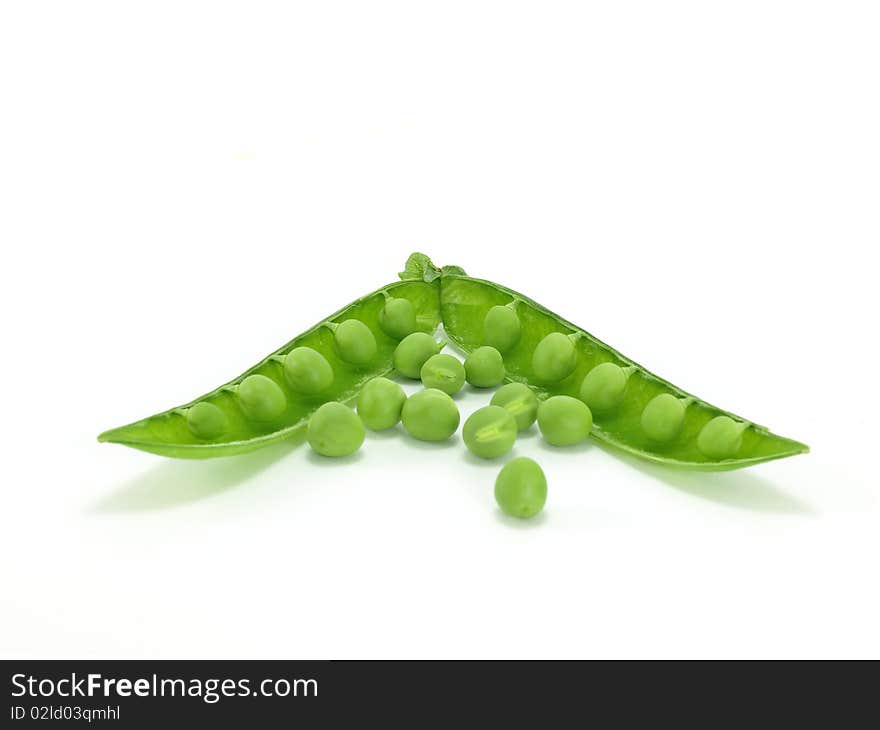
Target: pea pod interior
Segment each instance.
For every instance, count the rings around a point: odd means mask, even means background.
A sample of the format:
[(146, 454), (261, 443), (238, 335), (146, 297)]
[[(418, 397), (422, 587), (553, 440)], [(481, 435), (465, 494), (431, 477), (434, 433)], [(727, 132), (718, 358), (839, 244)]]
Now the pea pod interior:
[[(432, 333), (440, 322), (439, 299), (440, 279), (429, 281), (410, 280), (393, 283), (354, 302), (290, 341), (237, 378), (193, 401), (128, 425), (106, 431), (99, 436), (99, 441), (119, 443), (160, 455), (185, 458), (206, 458), (244, 453), (296, 435), (306, 427), (312, 413), (326, 401), (348, 402), (354, 399), (364, 384), (375, 377), (388, 374), (392, 369), (392, 354), (398, 343), (381, 329), (379, 319), (387, 295), (408, 299), (414, 306), (419, 326)], [(323, 355), (333, 368), (333, 384), (320, 394), (309, 396), (299, 394), (290, 388), (283, 371), (282, 357), (296, 347), (310, 347)], [(267, 376), (281, 388), (286, 398), (286, 410), (272, 422), (259, 422), (247, 417), (238, 403), (236, 388), (246, 377), (255, 374)], [(346, 362), (338, 355), (331, 324), (357, 318), (370, 328), (376, 339), (377, 351), (371, 362), (359, 367)], [(186, 422), (186, 411), (198, 403), (212, 403), (226, 415), (228, 424), (222, 435), (210, 440), (200, 439), (193, 434)]]
[[(651, 461), (693, 469), (714, 470), (732, 469), (807, 452), (809, 447), (796, 441), (776, 435), (766, 429), (720, 409), (690, 394), (660, 378), (586, 332), (517, 292), (487, 281), (450, 273), (441, 279), (441, 313), (445, 331), (452, 342), (468, 354), (484, 344), (483, 322), (489, 310), (496, 305), (514, 305), (521, 324), (521, 337), (504, 355), (507, 380), (525, 383), (543, 399), (557, 394), (578, 397), (584, 377), (595, 366), (605, 362), (612, 362), (628, 370), (629, 375), (624, 396), (619, 405), (610, 411), (594, 413), (593, 439)], [(572, 373), (559, 382), (550, 384), (540, 382), (533, 373), (532, 355), (539, 342), (553, 331), (572, 336), (577, 354), (577, 365)], [(641, 415), (646, 405), (656, 396), (669, 393), (687, 404), (683, 427), (671, 441), (660, 444), (646, 437), (641, 425)], [(746, 424), (737, 452), (732, 458), (720, 459), (705, 455), (697, 446), (698, 435), (705, 425), (718, 415), (725, 415)]]

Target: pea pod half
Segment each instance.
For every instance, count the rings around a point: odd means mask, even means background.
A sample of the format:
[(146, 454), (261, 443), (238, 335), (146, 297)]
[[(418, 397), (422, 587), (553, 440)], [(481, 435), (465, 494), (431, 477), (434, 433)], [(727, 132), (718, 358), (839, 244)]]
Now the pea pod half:
[[(393, 371), (392, 354), (399, 341), (383, 327), (386, 302), (409, 301), (415, 313), (414, 326), (433, 333), (440, 322), (440, 272), (414, 265), (400, 275), (406, 280), (391, 284), (354, 302), (292, 340), (238, 377), (213, 391), (190, 402), (128, 425), (106, 431), (99, 436), (99, 441), (118, 443), (160, 455), (184, 458), (206, 458), (245, 453), (293, 436), (304, 430), (311, 416), (324, 402), (352, 402), (366, 382)], [(450, 266), (449, 271), (463, 272)]]
[[(488, 281), (467, 277), (462, 271), (442, 271), (440, 292), (442, 321), (449, 340), (469, 354), (489, 342), (509, 342), (503, 356), (508, 381), (526, 383), (542, 399), (559, 394), (582, 399), (593, 409), (594, 424), (591, 434), (595, 440), (645, 459), (668, 465), (701, 470), (729, 470), (807, 452), (807, 445), (771, 433), (765, 428), (720, 409), (663, 380), (588, 333), (517, 292)], [(503, 313), (501, 307), (516, 314), (515, 318)]]

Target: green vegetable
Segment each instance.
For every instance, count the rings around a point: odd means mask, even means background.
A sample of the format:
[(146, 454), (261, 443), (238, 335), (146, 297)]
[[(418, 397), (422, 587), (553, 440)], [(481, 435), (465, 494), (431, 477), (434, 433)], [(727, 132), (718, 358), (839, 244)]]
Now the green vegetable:
[(686, 406), (683, 401), (668, 393), (663, 393), (653, 398), (645, 407), (641, 416), (641, 426), (643, 431), (648, 438), (658, 443), (663, 443), (671, 441), (681, 432), (684, 420)]
[(238, 403), (245, 416), (254, 422), (272, 422), (280, 418), (286, 409), (287, 405), (287, 399), (281, 387), (273, 380), (261, 374), (254, 374), (245, 378), (238, 387), (237, 391)]
[(475, 349), (466, 357), (464, 364), (467, 382), (473, 386), (483, 388), (498, 386), (505, 378), (505, 368), (503, 358), (498, 350), (490, 346), (483, 346)]
[(359, 366), (369, 365), (376, 356), (377, 352), (376, 337), (366, 324), (356, 319), (347, 319), (337, 325), (331, 324), (337, 352), (344, 362)]
[(580, 390), (580, 398), (589, 406), (592, 411), (609, 411), (617, 407), (623, 401), (628, 378), (634, 368), (625, 369), (614, 363), (606, 362), (594, 367), (588, 372), (583, 381)]
[(330, 457), (346, 456), (358, 450), (365, 439), (365, 428), (360, 418), (349, 407), (337, 402), (329, 402), (322, 405), (312, 416), (308, 425), (308, 440), (310, 445), (317, 453)]
[[(440, 281), (424, 258), (412, 257), (412, 265), (406, 273), (406, 279), (386, 286), (350, 304), (299, 335), (232, 381), (190, 402), (136, 422), (105, 432), (99, 436), (99, 441), (119, 443), (161, 455), (185, 458), (207, 458), (249, 452), (304, 432), (311, 416), (323, 401), (353, 402), (365, 384), (376, 377), (390, 374), (393, 370), (392, 355), (399, 342), (384, 332), (378, 321), (388, 298), (408, 301), (422, 326), (433, 331), (440, 324), (439, 303)], [(298, 347), (308, 347), (323, 356), (333, 370), (332, 385), (317, 395), (308, 395), (294, 391), (287, 379), (283, 362), (286, 355)], [(364, 337), (350, 334), (361, 328), (342, 324), (349, 320), (359, 320), (371, 332), (376, 344), (376, 355), (366, 362), (351, 353), (369, 351), (363, 348)], [(216, 408), (226, 419), (217, 417), (215, 411), (203, 408), (202, 404)], [(358, 336), (361, 344), (356, 347), (349, 344)]]
[[(190, 458), (203, 458), (247, 452), (301, 433), (322, 401), (351, 402), (371, 379), (391, 373), (397, 341), (418, 331), (428, 337), (441, 322), (453, 343), (469, 355), (490, 342), (505, 350), (464, 366), (468, 380), (483, 388), (506, 379), (529, 388), (541, 399), (562, 395), (581, 398), (596, 409), (592, 436), (602, 443), (662, 464), (704, 470), (734, 469), (809, 451), (807, 447), (699, 399), (655, 375), (581, 329), (520, 294), (494, 283), (468, 277), (458, 266), (435, 267), (425, 254), (410, 255), (400, 281), (373, 292), (320, 322), (230, 382), (190, 402), (100, 435), (99, 440), (119, 443), (163, 455)], [(328, 363), (333, 380), (323, 391), (308, 393), (327, 379), (323, 363), (303, 370), (299, 357), (286, 358), (295, 348), (310, 348)], [(425, 361), (439, 350), (435, 343), (428, 353), (408, 351), (404, 368), (416, 379)], [(377, 352), (371, 357), (370, 335), (375, 342)], [(515, 413), (519, 426), (528, 420)], [(621, 388), (621, 373), (627, 377)]]
[(446, 342), (436, 342), (431, 335), (421, 332), (414, 332), (403, 339), (394, 351), (393, 360), (394, 367), (400, 374), (412, 379), (420, 378), (421, 369), (427, 360), (441, 350)]
[(452, 355), (440, 353), (432, 356), (421, 366), (420, 377), (425, 387), (438, 389), (452, 395), (459, 391), (465, 382), (465, 369), (461, 362)]
[(535, 422), (538, 408), (538, 400), (533, 390), (524, 384), (515, 382), (506, 384), (497, 390), (491, 400), (491, 404), (503, 407), (514, 416), (519, 431), (526, 430)]
[(526, 518), (533, 517), (541, 511), (546, 503), (547, 491), (547, 481), (542, 469), (536, 462), (527, 457), (519, 457), (510, 461), (500, 470), (495, 483), (495, 499), (501, 509), (506, 513), (515, 517)]
[(493, 347), (501, 353), (505, 353), (517, 344), (521, 335), (521, 325), (515, 310), (516, 299), (507, 305), (496, 305), (490, 308), (486, 314), (483, 324), (483, 343)]
[(297, 347), (290, 352), (282, 359), (286, 381), (296, 393), (307, 395), (314, 395), (325, 391), (332, 385), (334, 376), (332, 367), (324, 356), (313, 349), (308, 347)]
[(577, 444), (585, 440), (590, 434), (593, 421), (591, 412), (588, 406), (578, 399), (569, 396), (561, 395), (552, 397), (539, 404), (537, 415), (538, 426), (545, 440), (555, 446), (565, 446)]
[(463, 427), (462, 435), (465, 444), (472, 453), (481, 458), (495, 458), (509, 452), (515, 441), (518, 429), (515, 418), (509, 411), (502, 407), (494, 405), (490, 405), (479, 409), (469, 416)]
[(186, 411), (187, 424), (193, 435), (200, 439), (207, 440), (217, 439), (229, 429), (229, 420), (223, 411), (212, 403), (202, 402), (194, 405)]
[(568, 377), (575, 370), (577, 363), (577, 353), (571, 336), (558, 332), (552, 332), (542, 339), (535, 347), (532, 358), (532, 372), (538, 382), (549, 383), (555, 383)]
[[(507, 380), (525, 384), (542, 399), (559, 394), (579, 398), (584, 379), (594, 368), (606, 362), (615, 364), (628, 375), (621, 400), (608, 409), (596, 408), (591, 436), (603, 444), (657, 463), (691, 469), (720, 470), (739, 468), (807, 452), (805, 444), (776, 435), (764, 428), (699, 399), (652, 373), (580, 328), (517, 292), (494, 283), (469, 277), (460, 272), (444, 271), (441, 277), (441, 312), (445, 332), (452, 344), (469, 354), (485, 343), (485, 319), (491, 308), (516, 302), (516, 313), (521, 326), (520, 341), (503, 356)], [(679, 434), (671, 441), (661, 442), (649, 437), (642, 427), (641, 418), (647, 404), (662, 393), (688, 402)], [(729, 457), (720, 457), (710, 444), (710, 436), (704, 437), (705, 452), (698, 446), (698, 437), (705, 425), (720, 415), (742, 424), (741, 442)], [(610, 402), (613, 389), (604, 385), (597, 391)], [(541, 346), (539, 356), (534, 356), (543, 340), (551, 333), (556, 344)], [(573, 363), (575, 367), (566, 378), (554, 379)], [(587, 399), (593, 398), (592, 385), (587, 387)]]
[(748, 424), (735, 421), (727, 416), (717, 416), (702, 427), (697, 439), (697, 444), (700, 451), (708, 457), (719, 459), (728, 459), (736, 456), (742, 445), (742, 435)]
[(357, 398), (357, 411), (366, 426), (372, 430), (378, 431), (392, 428), (400, 421), (402, 408), (406, 400), (406, 395), (401, 385), (383, 377), (377, 377), (365, 384)]
[(415, 332), (417, 327), (417, 314), (411, 302), (405, 298), (397, 298), (389, 296), (386, 300), (384, 306), (379, 315), (379, 324), (383, 331), (389, 336), (395, 339), (400, 340)]
[(424, 441), (442, 441), (448, 439), (457, 430), (460, 420), (459, 412), (455, 403), (447, 393), (437, 389), (427, 389), (418, 392), (409, 397), (403, 405), (401, 420), (408, 433), (415, 438)]

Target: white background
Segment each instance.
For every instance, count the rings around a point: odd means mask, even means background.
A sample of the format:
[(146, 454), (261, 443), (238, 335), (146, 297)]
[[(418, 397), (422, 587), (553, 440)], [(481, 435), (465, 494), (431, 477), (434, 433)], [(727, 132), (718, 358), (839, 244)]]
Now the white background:
[[(0, 523), (0, 650), (5, 657), (880, 657), (877, 335), (877, 265), (880, 140), (878, 9), (873, 2), (537, 2), (103, 3), (5, 2), (0, 13), (0, 212), (3, 412)], [(696, 476), (626, 462), (596, 446), (552, 451), (532, 432), (514, 448), (541, 461), (550, 482), (546, 512), (530, 524), (500, 516), (491, 493), (499, 463), (473, 463), (459, 440), (438, 447), (372, 434), (356, 458), (330, 464), (300, 445), (206, 463), (178, 462), (95, 441), (98, 432), (177, 404), (222, 383), (340, 306), (394, 279), (412, 249), (522, 291), (695, 394), (812, 445), (811, 454), (734, 473)], [(464, 416), (489, 396), (466, 391), (459, 402)]]

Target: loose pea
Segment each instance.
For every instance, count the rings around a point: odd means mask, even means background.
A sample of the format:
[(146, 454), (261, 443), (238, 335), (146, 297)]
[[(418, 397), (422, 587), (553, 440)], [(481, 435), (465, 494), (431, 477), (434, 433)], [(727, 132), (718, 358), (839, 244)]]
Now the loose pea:
[(506, 373), (503, 359), (500, 353), (496, 348), (489, 346), (483, 346), (477, 348), (466, 357), (464, 364), (467, 382), (476, 387), (484, 388), (498, 386), (503, 380)]
[(490, 405), (479, 409), (470, 415), (464, 424), (462, 434), (465, 445), (475, 455), (482, 458), (495, 458), (509, 452), (515, 441), (517, 433), (517, 424), (513, 415), (503, 407)]
[(683, 402), (669, 393), (664, 393), (654, 397), (645, 407), (641, 416), (641, 426), (646, 435), (651, 439), (658, 442), (667, 442), (676, 437), (681, 430), (683, 423), (685, 411), (685, 406)]
[(377, 351), (377, 346), (374, 334), (362, 321), (354, 319), (347, 319), (340, 323), (334, 328), (334, 338), (336, 347), (340, 357), (347, 362), (360, 367), (368, 364), (375, 358)]
[(527, 457), (519, 457), (507, 463), (500, 471), (496, 479), (494, 493), (497, 504), (506, 513), (515, 517), (526, 518), (533, 517), (541, 511), (546, 503), (547, 491), (547, 481), (542, 469), (535, 461)]
[(317, 409), (310, 419), (308, 427), (308, 440), (311, 447), (318, 453), (325, 456), (334, 457), (346, 456), (358, 450), (365, 439), (365, 430), (363, 422), (351, 409), (338, 402), (327, 402)]
[(521, 332), (520, 322), (514, 307), (498, 305), (491, 307), (484, 318), (483, 327), (483, 340), (484, 344), (494, 347), (500, 352), (504, 353), (516, 345), (520, 338)]
[(245, 378), (238, 387), (237, 394), (239, 405), (246, 416), (252, 420), (262, 422), (274, 421), (283, 414), (287, 406), (286, 396), (279, 385), (271, 379), (261, 374), (254, 374)]
[(298, 393), (306, 395), (314, 395), (327, 390), (332, 384), (334, 379), (333, 368), (322, 354), (309, 347), (297, 347), (289, 352), (283, 359), (283, 365), (286, 379), (291, 388)]
[(193, 435), (200, 439), (209, 440), (215, 439), (225, 433), (228, 427), (228, 418), (220, 408), (210, 402), (199, 402), (188, 409), (186, 413), (187, 424)]
[(403, 405), (401, 420), (408, 433), (415, 438), (424, 441), (442, 441), (447, 439), (457, 430), (460, 420), (459, 412), (455, 403), (449, 395), (438, 389), (427, 389), (411, 395)]
[(405, 376), (414, 379), (419, 379), (422, 367), (429, 358), (439, 352), (445, 344), (436, 342), (430, 334), (419, 332), (414, 332), (403, 339), (398, 345), (393, 354), (393, 363), (396, 370)]
[(538, 380), (548, 383), (558, 382), (569, 376), (575, 369), (577, 362), (577, 352), (570, 336), (558, 332), (554, 332), (549, 334), (540, 341), (533, 352), (532, 363), (533, 373)]
[(420, 373), (421, 380), (426, 388), (435, 388), (452, 395), (459, 391), (465, 382), (465, 369), (461, 362), (453, 356), (448, 354), (435, 354), (428, 359), (421, 368)]
[(416, 330), (416, 314), (414, 306), (408, 299), (388, 297), (379, 316), (379, 325), (387, 335), (397, 340), (401, 340)]
[(628, 372), (614, 363), (606, 362), (598, 365), (591, 369), (584, 378), (580, 390), (580, 397), (593, 411), (607, 411), (616, 408), (622, 401), (628, 378)]
[(538, 407), (538, 400), (532, 389), (522, 383), (509, 383), (498, 389), (491, 400), (491, 404), (503, 407), (514, 416), (519, 432), (529, 428), (536, 419)]
[(730, 458), (736, 455), (742, 444), (742, 436), (747, 424), (736, 421), (726, 416), (717, 416), (703, 426), (697, 438), (697, 445), (700, 451), (709, 458), (718, 459)]
[(406, 394), (400, 385), (386, 378), (377, 377), (367, 383), (360, 392), (357, 402), (357, 411), (366, 426), (375, 431), (384, 430), (392, 427), (399, 422), (403, 406), (406, 400)]
[(562, 395), (552, 397), (540, 403), (537, 413), (537, 419), (540, 431), (547, 442), (555, 446), (564, 446), (576, 444), (583, 441), (589, 436), (592, 426), (592, 414), (588, 406), (576, 398)]

